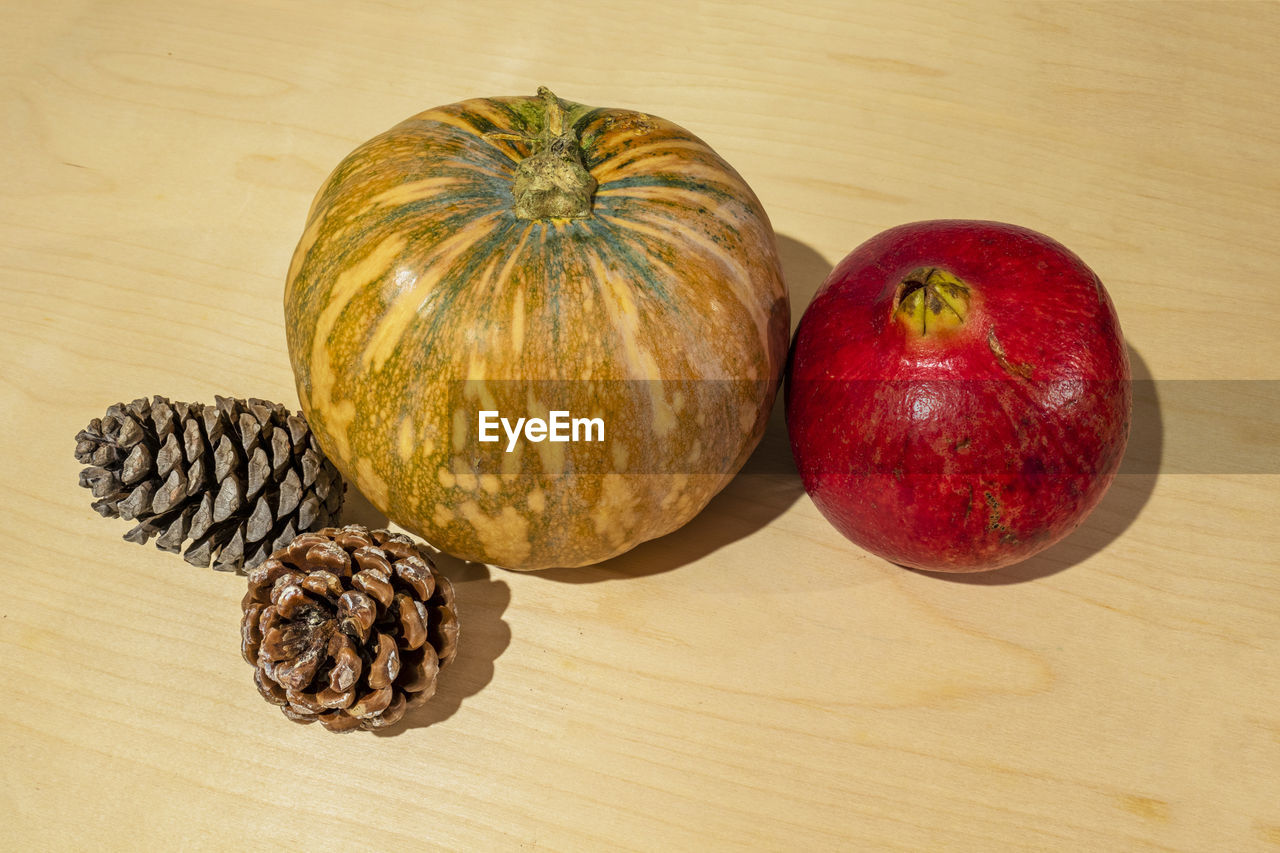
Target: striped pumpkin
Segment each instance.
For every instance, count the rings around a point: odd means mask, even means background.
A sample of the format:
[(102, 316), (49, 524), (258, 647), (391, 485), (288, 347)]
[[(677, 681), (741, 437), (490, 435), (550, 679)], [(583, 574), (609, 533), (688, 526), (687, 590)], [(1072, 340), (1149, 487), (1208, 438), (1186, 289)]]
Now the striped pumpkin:
[[(330, 460), (391, 520), (460, 558), (516, 569), (588, 565), (684, 525), (732, 478), (762, 436), (785, 360), (790, 312), (770, 224), (757, 199), (739, 175), (703, 142), (669, 121), (633, 111), (584, 107), (540, 90), (539, 96), (475, 99), (422, 112), (360, 146), (340, 163), (318, 192), (289, 270), (285, 299), (288, 346), (303, 410)], [(479, 412), (494, 411), (514, 424), (519, 417), (543, 417), (556, 410), (600, 421), (602, 428), (571, 442), (520, 440), (480, 441)]]

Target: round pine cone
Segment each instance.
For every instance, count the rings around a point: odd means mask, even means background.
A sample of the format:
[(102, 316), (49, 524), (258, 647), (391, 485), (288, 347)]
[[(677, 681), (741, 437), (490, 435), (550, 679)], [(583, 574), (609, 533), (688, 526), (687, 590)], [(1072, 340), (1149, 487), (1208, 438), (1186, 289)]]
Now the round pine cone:
[(406, 536), (354, 525), (302, 534), (248, 573), (248, 591), (243, 600), (242, 654), (255, 668), (255, 681), (261, 694), (292, 720), (302, 723), (320, 722), (330, 732), (384, 728), (398, 722), (407, 710), (425, 703), (435, 692), (437, 673), (455, 657), (459, 629), (451, 583), (436, 571), (428, 555)]

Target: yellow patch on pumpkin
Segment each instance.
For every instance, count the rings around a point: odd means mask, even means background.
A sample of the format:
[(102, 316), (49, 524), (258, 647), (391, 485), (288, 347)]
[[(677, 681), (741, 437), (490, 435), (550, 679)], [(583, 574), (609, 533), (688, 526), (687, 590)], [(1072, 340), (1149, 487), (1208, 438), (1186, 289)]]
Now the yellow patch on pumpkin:
[(531, 512), (538, 513), (543, 513), (546, 504), (545, 497), (545, 493), (539, 488), (535, 487), (526, 494), (526, 503)]
[(458, 507), (459, 513), (472, 527), (482, 546), (496, 565), (518, 565), (528, 557), (531, 550), (528, 534), (529, 521), (511, 506), (504, 506), (497, 515), (491, 516), (483, 512), (475, 501), (468, 500)]
[(657, 389), (660, 383), (647, 383), (654, 388), (652, 399), (653, 407), (652, 427), (657, 438), (665, 438), (678, 424), (677, 418), (671, 407)]
[(672, 475), (671, 485), (670, 489), (662, 499), (661, 506), (664, 511), (669, 511), (684, 496), (686, 488), (688, 484), (688, 475), (681, 473)]
[(636, 496), (626, 478), (621, 474), (609, 473), (604, 475), (599, 496), (591, 516), (595, 533), (606, 538), (612, 546), (616, 547), (626, 540), (637, 519), (636, 506)]
[(452, 416), (452, 445), (455, 453), (463, 453), (467, 446), (467, 441), (469, 418), (469, 413), (463, 409), (455, 409)]
[(296, 278), (308, 253), (314, 245), (325, 223), (325, 217), (321, 216), (310, 220), (292, 257), (286, 281), (293, 282)]
[(702, 451), (701, 441), (695, 440), (691, 446), (687, 455), (686, 458), (690, 465), (694, 465), (701, 459)]
[(374, 471), (371, 461), (367, 458), (361, 458), (357, 461), (355, 470), (357, 487), (375, 506), (384, 506), (388, 503), (389, 491), (386, 481)]
[(611, 454), (614, 471), (618, 473), (622, 473), (626, 471), (629, 463), (629, 450), (622, 442), (616, 442), (611, 447)]
[(517, 290), (513, 300), (512, 316), (510, 333), (511, 349), (514, 354), (519, 355), (523, 350), (525, 323), (524, 290)]
[(370, 253), (337, 276), (331, 289), (327, 303), (317, 319), (312, 341), (311, 374), (312, 385), (311, 396), (313, 413), (319, 413), (334, 444), (335, 456), (339, 459), (350, 459), (350, 428), (355, 418), (356, 408), (352, 400), (337, 401), (333, 398), (336, 375), (330, 338), (339, 316), (358, 292), (383, 276), (403, 250), (408, 240), (403, 235), (395, 234), (383, 240)]
[(425, 179), (398, 184), (389, 189), (371, 197), (369, 201), (370, 206), (387, 207), (398, 206), (435, 198), (441, 190), (448, 189), (456, 180), (450, 177), (434, 177)]
[[(462, 392), (463, 399), (475, 404), (477, 414), (482, 410), (497, 411), (499, 407), (495, 397), (484, 379), (469, 378), (463, 381)], [(475, 360), (474, 355), (468, 370), (469, 374), (483, 372), (485, 362)]]
[[(405, 462), (411, 461), (413, 453), (417, 446), (413, 424), (411, 417), (405, 416), (399, 423), (397, 431), (397, 452), (400, 459)], [(427, 454), (431, 452), (430, 442), (428, 441), (423, 449)]]
[(566, 460), (565, 443), (544, 441), (535, 445), (540, 462), (544, 473), (549, 476), (557, 477), (563, 475)]

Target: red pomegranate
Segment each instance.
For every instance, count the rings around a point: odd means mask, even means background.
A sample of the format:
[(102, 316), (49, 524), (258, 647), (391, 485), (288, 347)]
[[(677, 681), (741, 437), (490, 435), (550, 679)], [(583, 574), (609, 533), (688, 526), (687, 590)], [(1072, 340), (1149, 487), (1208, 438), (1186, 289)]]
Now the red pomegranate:
[(806, 490), (825, 517), (851, 541), (897, 564), (931, 571), (972, 572), (998, 568), (1027, 558), (1066, 536), (1095, 508), (1116, 475), (1128, 434), (1131, 394), (1129, 364), (1114, 307), (1100, 280), (1077, 256), (1052, 239), (1028, 229), (996, 222), (941, 220), (901, 225), (862, 244), (836, 266), (801, 318), (788, 368), (785, 403), (792, 450)]

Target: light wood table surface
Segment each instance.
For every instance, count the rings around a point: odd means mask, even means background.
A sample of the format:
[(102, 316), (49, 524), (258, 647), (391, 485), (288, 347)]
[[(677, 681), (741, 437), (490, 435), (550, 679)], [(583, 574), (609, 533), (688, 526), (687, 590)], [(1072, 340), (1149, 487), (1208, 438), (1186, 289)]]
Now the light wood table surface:
[[(1274, 3), (432, 2), (5, 1), (0, 4), (0, 300), (0, 547), (0, 679), (0, 846), (5, 849), (1124, 850), (1280, 850), (1280, 487), (1274, 382), (1280, 375), (1280, 5)], [(72, 436), (111, 403), (159, 393), (181, 401), (257, 395), (296, 406), (281, 313), (283, 278), (314, 190), (353, 146), (421, 109), (480, 95), (532, 94), (540, 83), (577, 102), (639, 109), (673, 119), (713, 145), (751, 183), (773, 219), (797, 317), (833, 263), (878, 230), (938, 216), (1009, 220), (1049, 233), (1082, 255), (1108, 285), (1146, 389), (1124, 474), (1085, 526), (1040, 557), (995, 575), (952, 580), (896, 568), (848, 544), (816, 511), (793, 473), (780, 417), (745, 472), (686, 528), (599, 567), (528, 575), (439, 560), (457, 588), (464, 644), (437, 697), (391, 736), (339, 735), (290, 723), (258, 696), (237, 644), (242, 577), (192, 568), (175, 556), (121, 541), (127, 522), (97, 518), (77, 480)], [(379, 521), (357, 498), (351, 518)]]

